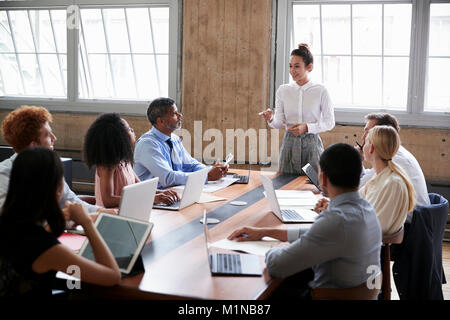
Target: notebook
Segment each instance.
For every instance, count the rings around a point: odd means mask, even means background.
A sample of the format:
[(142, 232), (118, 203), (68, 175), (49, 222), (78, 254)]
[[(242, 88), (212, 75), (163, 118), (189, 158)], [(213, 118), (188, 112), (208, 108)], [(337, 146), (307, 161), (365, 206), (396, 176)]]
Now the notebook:
[(144, 181), (134, 184), (123, 187), (121, 198), (119, 211), (119, 215), (122, 216), (136, 219), (138, 220), (149, 221), (152, 208), (157, 188), (159, 178), (157, 177), (152, 179)]
[[(216, 253), (211, 253), (210, 250), (211, 245), (209, 241), (209, 232), (207, 224), (203, 223), (206, 248), (210, 271), (212, 275), (223, 275), (246, 276), (262, 276), (262, 269), (258, 256), (249, 254), (238, 254)], [(206, 209), (203, 215), (203, 221), (206, 221)]]
[[(138, 220), (126, 217), (113, 215), (104, 213), (100, 213), (96, 219), (95, 226), (111, 251), (118, 264), (120, 271), (124, 274), (129, 274), (141, 252), (144, 245), (152, 229), (153, 224), (147, 221)], [(84, 243), (80, 251), (80, 255), (88, 259), (95, 261), (94, 255), (88, 238)]]
[[(308, 209), (290, 208), (282, 209), (278, 201), (273, 185), (272, 180), (266, 176), (261, 175), (262, 182), (264, 187), (265, 193), (268, 199), (272, 212), (284, 223), (310, 223), (314, 222), (317, 216), (317, 213), (313, 211)], [(298, 200), (299, 205), (301, 205), (302, 198)]]
[(189, 174), (187, 180), (186, 184), (184, 188), (182, 196), (180, 201), (176, 202), (171, 205), (161, 204), (156, 204), (152, 207), (158, 209), (175, 210), (180, 210), (193, 204), (199, 201), (205, 183), (207, 178), (208, 173), (210, 169), (209, 167), (203, 169)]

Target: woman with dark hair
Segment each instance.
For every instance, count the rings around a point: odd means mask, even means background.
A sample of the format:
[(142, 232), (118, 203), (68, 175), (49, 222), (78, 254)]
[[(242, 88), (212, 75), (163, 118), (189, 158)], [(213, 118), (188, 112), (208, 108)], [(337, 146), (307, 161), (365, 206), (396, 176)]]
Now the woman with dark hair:
[(59, 243), (58, 238), (62, 233), (65, 227), (65, 220), (59, 202), (63, 193), (63, 168), (58, 156), (51, 149), (40, 147), (27, 149), (19, 154), (14, 162), (11, 173), (9, 187), (0, 218), (0, 296), (21, 295), (37, 295), (41, 297), (51, 295), (51, 282), (57, 271), (67, 272), (69, 266), (79, 266), (81, 281), (102, 285), (115, 285), (120, 281), (121, 275), (117, 264), (109, 249), (94, 226), (93, 222), (80, 204), (67, 202), (63, 213), (69, 219), (82, 226), (93, 248), (96, 262), (91, 261), (73, 253), (70, 249)]
[(310, 81), (309, 74), (313, 68), (313, 57), (307, 44), (300, 44), (297, 49), (292, 50), (290, 60), (290, 73), (294, 82), (280, 86), (276, 93), (275, 114), (270, 108), (260, 113), (272, 128), (279, 129), (284, 128), (286, 129), (282, 144), (279, 165), (279, 172), (301, 174), (303, 166), (309, 163), (318, 170), (320, 156), (323, 151), (323, 144), (318, 134), (332, 129), (335, 125), (334, 116), (334, 111), (330, 97), (326, 88), (322, 85)]
[[(91, 125), (86, 134), (84, 144), (84, 158), (86, 163), (89, 168), (96, 166), (95, 185), (95, 190), (96, 204), (108, 208), (118, 207), (120, 203), (121, 194), (123, 187), (140, 181), (133, 169), (133, 151), (136, 138), (134, 131), (125, 119), (121, 118), (117, 113), (107, 113), (99, 116)], [(158, 203), (162, 202), (170, 205), (179, 199), (175, 191), (168, 191), (157, 191), (154, 202)]]

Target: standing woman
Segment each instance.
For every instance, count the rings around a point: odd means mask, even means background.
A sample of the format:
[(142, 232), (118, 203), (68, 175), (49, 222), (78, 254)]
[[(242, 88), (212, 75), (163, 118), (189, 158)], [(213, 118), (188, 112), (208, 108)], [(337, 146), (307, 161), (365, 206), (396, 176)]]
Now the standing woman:
[(313, 68), (313, 57), (307, 44), (301, 44), (291, 52), (290, 65), (290, 73), (295, 83), (281, 85), (276, 93), (275, 112), (274, 115), (272, 109), (268, 109), (261, 114), (271, 127), (277, 129), (286, 128), (281, 149), (279, 164), (279, 172), (301, 174), (303, 166), (309, 163), (317, 170), (320, 156), (323, 151), (323, 144), (318, 134), (332, 129), (335, 124), (333, 106), (327, 89), (323, 85), (310, 81), (309, 74)]

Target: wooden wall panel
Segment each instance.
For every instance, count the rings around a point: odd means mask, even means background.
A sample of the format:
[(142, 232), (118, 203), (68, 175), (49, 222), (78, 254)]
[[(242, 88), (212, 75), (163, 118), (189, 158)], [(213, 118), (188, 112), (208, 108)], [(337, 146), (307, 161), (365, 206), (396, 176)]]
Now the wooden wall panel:
[[(225, 140), (226, 129), (253, 129), (266, 128), (266, 125), (257, 114), (269, 105), (272, 1), (268, 0), (185, 0), (183, 7), (183, 18), (182, 89), (182, 110), (184, 118), (184, 128), (191, 132), (192, 138), (194, 121), (202, 121), (203, 132), (212, 128), (220, 129)], [(209, 144), (209, 141), (203, 141), (203, 147)]]

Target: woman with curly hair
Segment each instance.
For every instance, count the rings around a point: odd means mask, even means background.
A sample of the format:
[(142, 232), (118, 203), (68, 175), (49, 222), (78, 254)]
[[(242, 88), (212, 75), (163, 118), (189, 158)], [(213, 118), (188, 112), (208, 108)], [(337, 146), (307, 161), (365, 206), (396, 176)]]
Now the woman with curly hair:
[[(125, 119), (121, 118), (117, 113), (107, 113), (99, 116), (90, 127), (86, 134), (84, 144), (84, 158), (86, 163), (89, 168), (96, 166), (95, 183), (95, 190), (96, 204), (109, 208), (118, 207), (120, 203), (121, 194), (123, 187), (140, 181), (133, 169), (133, 151), (136, 138), (134, 131)], [(171, 190), (163, 191), (158, 190), (154, 202), (170, 204), (179, 200), (177, 193)]]

